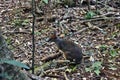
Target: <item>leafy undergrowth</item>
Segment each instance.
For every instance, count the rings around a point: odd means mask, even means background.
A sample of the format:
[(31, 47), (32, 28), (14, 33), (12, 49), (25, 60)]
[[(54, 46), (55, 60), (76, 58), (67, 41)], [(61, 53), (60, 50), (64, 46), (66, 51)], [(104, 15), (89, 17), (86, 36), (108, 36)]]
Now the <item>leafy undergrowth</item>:
[[(43, 77), (46, 79), (51, 79), (55, 78), (60, 79), (67, 79), (80, 80), (84, 79), (88, 80), (113, 79), (117, 79), (116, 80), (120, 79), (120, 25), (120, 14), (119, 10), (120, 6), (119, 7), (120, 2), (116, 0), (112, 1), (106, 3), (102, 2), (101, 3), (103, 4), (98, 4), (98, 12), (96, 12), (95, 7), (95, 5), (92, 5), (92, 7), (91, 11), (88, 11), (87, 6), (84, 5), (84, 3), (81, 7), (75, 6), (77, 7), (66, 7), (62, 5), (60, 5), (49, 3), (45, 3), (37, 2), (36, 20), (35, 27), (35, 74)], [(0, 18), (1, 28), (8, 44), (9, 44), (9, 48), (13, 51), (15, 59), (16, 59), (26, 64), (31, 67), (32, 53), (32, 40), (31, 31), (32, 21), (31, 6), (29, 1), (22, 1), (18, 2), (10, 0), (6, 1), (1, 1), (0, 4), (1, 17)], [(54, 30), (56, 30), (58, 35), (74, 42), (82, 47), (83, 53), (85, 55), (83, 61), (81, 65), (75, 66), (68, 66), (68, 64), (60, 64), (56, 61), (60, 60), (64, 60), (63, 56), (46, 63), (41, 61), (42, 58), (51, 54), (61, 53), (57, 48), (55, 44), (46, 42), (47, 37), (48, 39), (49, 33)]]

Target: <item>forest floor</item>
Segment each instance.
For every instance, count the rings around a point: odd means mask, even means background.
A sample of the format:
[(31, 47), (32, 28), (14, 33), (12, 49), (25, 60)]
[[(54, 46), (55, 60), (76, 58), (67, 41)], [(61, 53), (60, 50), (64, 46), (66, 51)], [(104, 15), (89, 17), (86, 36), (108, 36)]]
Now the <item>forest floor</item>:
[[(93, 2), (91, 6), (90, 4), (91, 10), (92, 11), (89, 10), (85, 1), (80, 5), (75, 5), (71, 6), (71, 5), (67, 7), (65, 3), (64, 4), (54, 3), (56, 2), (47, 3), (41, 2), (42, 0), (38, 1), (36, 0), (37, 4), (36, 5), (35, 17), (36, 15), (35, 26), (35, 75), (43, 77), (44, 80), (54, 80), (52, 79), (61, 80), (115, 80), (120, 80), (120, 1), (118, 0), (105, 0), (99, 0), (98, 9), (97, 7), (98, 12), (96, 12), (96, 6)], [(14, 54), (14, 58), (24, 63), (30, 67), (32, 66), (32, 34), (31, 36), (32, 30), (32, 22), (33, 18), (31, 12), (32, 12), (31, 3), (29, 0), (27, 1), (23, 0), (4, 0), (0, 1), (0, 26), (7, 43)], [(58, 50), (55, 44), (53, 43), (46, 42), (47, 38), (49, 37), (49, 33), (50, 33), (55, 30), (57, 31), (57, 35), (61, 37), (62, 38), (68, 39), (72, 41), (82, 47), (83, 52), (84, 56), (85, 56), (81, 65), (77, 66), (69, 66), (65, 63), (61, 64), (57, 63), (57, 61), (62, 60), (64, 60), (63, 56), (60, 56), (59, 58), (45, 62), (42, 61), (43, 58), (52, 54), (61, 53), (63, 53), (62, 52)]]

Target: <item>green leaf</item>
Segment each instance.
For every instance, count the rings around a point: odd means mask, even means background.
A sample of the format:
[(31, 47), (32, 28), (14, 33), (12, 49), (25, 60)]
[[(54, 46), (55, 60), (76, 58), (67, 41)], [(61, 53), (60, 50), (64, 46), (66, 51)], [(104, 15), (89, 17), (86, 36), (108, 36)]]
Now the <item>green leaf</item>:
[(90, 68), (85, 68), (86, 73), (87, 72), (91, 72), (92, 69)]
[(96, 62), (91, 66), (94, 68), (99, 68), (100, 67), (101, 69), (102, 64), (103, 63), (98, 61)]
[(16, 66), (24, 68), (29, 69), (29, 67), (22, 63), (18, 61), (14, 60), (8, 60), (10, 61), (6, 61), (4, 62), (15, 66)]
[[(73, 0), (63, 0), (63, 3), (65, 5), (70, 6), (74, 6), (75, 5), (75, 1)], [(62, 0), (61, 0), (61, 1), (62, 1)]]
[(109, 47), (106, 45), (101, 45), (100, 48), (103, 49), (107, 49)]
[(25, 19), (27, 20), (23, 20), (22, 25), (24, 25), (24, 26), (28, 24), (29, 22), (29, 20)]
[(98, 76), (100, 72), (100, 70), (96, 69), (98, 70), (94, 70), (94, 71)]
[(43, 0), (44, 3), (48, 4), (48, 0)]
[(41, 35), (41, 32), (35, 31), (35, 33), (33, 34), (37, 35)]
[(70, 67), (65, 70), (70, 73), (75, 71), (76, 69), (77, 71), (77, 66), (71, 66), (73, 65), (69, 66)]
[(6, 39), (7, 44), (10, 44), (11, 43), (11, 39), (9, 38)]
[(114, 57), (118, 54), (117, 53), (113, 48), (111, 51), (110, 49), (110, 54), (113, 58)]
[(93, 69), (96, 74), (99, 75), (100, 71), (100, 69), (102, 66), (102, 62), (96, 61), (98, 62), (95, 62), (92, 66)]
[(77, 70), (77, 66), (73, 67), (72, 71), (73, 71)]
[(12, 65), (24, 68), (29, 69), (29, 67), (22, 63), (18, 61), (14, 60), (1, 60), (0, 63), (2, 62), (3, 63), (11, 64)]
[(90, 19), (94, 17), (92, 16), (95, 16), (95, 13), (93, 11), (89, 11), (85, 16), (86, 19)]

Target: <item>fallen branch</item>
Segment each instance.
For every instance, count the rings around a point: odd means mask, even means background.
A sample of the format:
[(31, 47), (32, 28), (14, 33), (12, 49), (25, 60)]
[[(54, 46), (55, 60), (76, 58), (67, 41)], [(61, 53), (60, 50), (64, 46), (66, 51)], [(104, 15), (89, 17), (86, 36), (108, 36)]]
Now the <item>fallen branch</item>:
[(63, 76), (59, 75), (50, 74), (46, 74), (42, 77), (47, 77), (58, 78), (62, 80), (66, 80), (65, 79)]
[(87, 27), (85, 28), (84, 28), (74, 33), (74, 35), (77, 34), (81, 33), (87, 30), (89, 28)]
[(57, 58), (61, 56), (62, 54), (63, 53), (58, 53), (56, 54), (52, 54), (48, 56), (43, 57), (41, 60), (41, 61), (46, 62)]
[(63, 74), (65, 78), (65, 80), (69, 80), (65, 72)]
[(87, 24), (90, 29), (97, 29), (101, 31), (102, 31), (104, 30), (100, 28), (91, 24), (89, 21)]
[(48, 74), (52, 72), (58, 72), (65, 71), (65, 68), (66, 70), (68, 66), (65, 66), (63, 67), (52, 69), (47, 70), (43, 73)]
[(44, 80), (40, 77), (30, 73), (27, 71), (21, 71), (24, 73), (31, 79), (34, 80)]
[(3, 34), (32, 34), (28, 32), (23, 32), (15, 31), (11, 31), (7, 32), (3, 32)]

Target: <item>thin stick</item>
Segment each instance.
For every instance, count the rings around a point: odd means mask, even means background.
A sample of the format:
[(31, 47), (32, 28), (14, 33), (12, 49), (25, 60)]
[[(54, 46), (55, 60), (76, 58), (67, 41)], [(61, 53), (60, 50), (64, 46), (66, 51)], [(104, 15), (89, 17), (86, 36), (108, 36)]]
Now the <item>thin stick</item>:
[(33, 18), (32, 31), (32, 43), (33, 47), (32, 48), (32, 74), (34, 74), (34, 60), (35, 48), (35, 44), (34, 31), (35, 19), (35, 0), (32, 0), (32, 12)]

